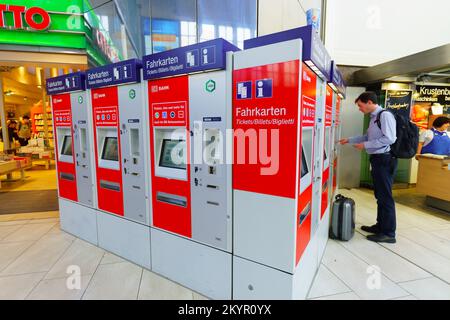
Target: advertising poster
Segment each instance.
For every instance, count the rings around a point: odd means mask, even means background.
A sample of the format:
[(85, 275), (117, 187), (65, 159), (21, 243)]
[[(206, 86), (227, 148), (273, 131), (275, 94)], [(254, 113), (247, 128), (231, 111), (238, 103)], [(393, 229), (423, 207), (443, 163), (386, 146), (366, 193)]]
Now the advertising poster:
[(389, 109), (393, 109), (400, 113), (405, 117), (409, 118), (411, 110), (412, 98), (413, 91), (409, 90), (387, 90), (385, 107)]
[(180, 46), (180, 22), (178, 21), (157, 19), (152, 19), (152, 29), (153, 49), (153, 53), (157, 53), (177, 48)]
[(412, 120), (420, 129), (429, 129), (429, 119), (431, 116), (444, 115), (450, 115), (450, 86), (428, 85), (417, 85), (414, 95), (414, 102), (411, 115)]

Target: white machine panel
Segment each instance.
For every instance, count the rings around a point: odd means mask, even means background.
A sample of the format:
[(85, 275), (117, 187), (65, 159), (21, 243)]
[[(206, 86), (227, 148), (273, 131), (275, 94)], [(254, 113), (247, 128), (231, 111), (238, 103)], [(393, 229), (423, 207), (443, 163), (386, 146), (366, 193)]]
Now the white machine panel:
[(97, 211), (70, 201), (59, 198), (59, 203), (60, 221), (61, 229), (77, 237), (98, 246), (97, 231)]
[(149, 227), (144, 225), (139, 224), (108, 213), (99, 212), (97, 217), (98, 225), (98, 245), (102, 248), (126, 259), (148, 269), (151, 269), (150, 243), (150, 234)]
[(152, 271), (175, 281), (201, 294), (213, 299), (231, 299), (232, 269), (232, 258), (231, 254), (192, 241), (185, 238), (176, 236), (156, 229), (151, 228), (151, 233)]

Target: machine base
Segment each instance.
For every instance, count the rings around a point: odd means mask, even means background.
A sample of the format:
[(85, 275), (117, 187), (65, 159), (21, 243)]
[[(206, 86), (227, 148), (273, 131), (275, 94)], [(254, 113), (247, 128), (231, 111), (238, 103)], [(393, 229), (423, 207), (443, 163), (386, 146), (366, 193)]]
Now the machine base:
[(97, 218), (98, 226), (98, 245), (102, 248), (126, 259), (148, 269), (151, 269), (150, 240), (150, 231), (148, 226), (143, 225), (103, 212), (98, 212)]
[(77, 237), (98, 246), (97, 217), (97, 211), (93, 209), (71, 201), (59, 198), (59, 203), (60, 221), (61, 229)]
[(151, 235), (152, 271), (170, 279), (199, 293), (213, 299), (230, 300), (232, 295), (231, 291), (232, 275), (232, 255), (226, 252), (156, 229), (151, 228)]
[(326, 246), (329, 238), (330, 216), (330, 207), (328, 207), (325, 212), (323, 217), (319, 225), (317, 233), (318, 239), (318, 264), (320, 265), (323, 256), (325, 252)]
[(314, 278), (318, 269), (318, 234), (317, 232), (306, 249), (296, 269), (294, 274), (288, 273), (235, 256), (233, 258), (233, 299), (238, 300), (299, 300), (306, 299)]

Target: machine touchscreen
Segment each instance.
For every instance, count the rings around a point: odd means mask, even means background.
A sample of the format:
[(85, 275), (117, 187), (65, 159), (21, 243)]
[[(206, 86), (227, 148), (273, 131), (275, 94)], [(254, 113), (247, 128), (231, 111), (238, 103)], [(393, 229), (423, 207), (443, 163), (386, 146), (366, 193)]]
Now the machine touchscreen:
[(118, 158), (118, 144), (117, 137), (106, 137), (105, 140), (103, 147), (101, 159), (111, 161), (119, 161)]
[(61, 155), (71, 156), (73, 155), (72, 148), (72, 137), (68, 135), (65, 135), (64, 138), (62, 147), (61, 151)]
[(186, 149), (186, 144), (185, 140), (179, 140), (163, 139), (162, 144), (160, 157), (159, 162), (159, 166), (162, 167), (177, 169), (186, 170), (186, 159), (185, 161), (186, 153), (185, 155)]

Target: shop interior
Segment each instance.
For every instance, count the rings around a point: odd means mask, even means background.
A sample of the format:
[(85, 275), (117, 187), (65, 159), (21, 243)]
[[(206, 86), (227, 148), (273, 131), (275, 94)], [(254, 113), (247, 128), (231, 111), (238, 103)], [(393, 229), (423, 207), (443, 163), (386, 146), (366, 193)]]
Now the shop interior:
[(2, 201), (2, 207), (0, 213), (6, 214), (10, 212), (23, 213), (30, 213), (42, 211), (49, 212), (58, 210), (57, 197), (57, 186), (55, 170), (54, 141), (52, 114), (45, 88), (45, 79), (63, 74), (85, 69), (85, 66), (71, 66), (55, 64), (44, 64), (27, 63), (15, 64), (11, 62), (0, 62), (0, 87), (2, 92), (0, 100), (0, 198), (6, 197), (9, 201)]

